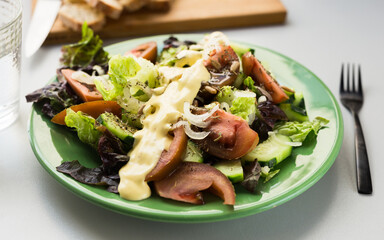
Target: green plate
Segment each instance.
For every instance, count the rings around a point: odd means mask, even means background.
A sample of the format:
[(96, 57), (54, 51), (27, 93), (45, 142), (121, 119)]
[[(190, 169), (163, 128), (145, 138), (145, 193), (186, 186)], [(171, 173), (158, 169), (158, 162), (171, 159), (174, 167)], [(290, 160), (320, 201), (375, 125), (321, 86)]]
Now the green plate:
[[(65, 127), (52, 124), (49, 119), (43, 116), (38, 109), (33, 105), (29, 126), (30, 143), (35, 154), (40, 163), (53, 177), (67, 188), (79, 196), (93, 203), (119, 213), (145, 219), (169, 222), (211, 222), (238, 218), (258, 213), (275, 207), (299, 195), (317, 182), (329, 169), (337, 156), (341, 146), (343, 137), (343, 129), (342, 118), (339, 106), (333, 95), (321, 80), (305, 67), (293, 60), (283, 55), (265, 48), (246, 43), (256, 51), (256, 55), (271, 71), (280, 83), (293, 88), (304, 93), (307, 108), (310, 119), (321, 116), (330, 120), (328, 126), (321, 130), (316, 140), (305, 143), (302, 147), (294, 149), (292, 156), (281, 163), (281, 171), (277, 176), (267, 183), (260, 185), (255, 195), (246, 191), (240, 186), (236, 186), (236, 205), (232, 207), (223, 205), (221, 199), (210, 195), (205, 196), (206, 204), (197, 206), (161, 198), (154, 194), (148, 199), (141, 201), (129, 201), (122, 199), (119, 195), (111, 193), (100, 187), (89, 186), (78, 182), (55, 170), (61, 162), (77, 159), (88, 167), (94, 167), (98, 165), (98, 155), (94, 150), (80, 142), (75, 133), (70, 131)], [(169, 36), (165, 35), (131, 40), (112, 45), (106, 48), (110, 54), (121, 54), (141, 43), (148, 41), (156, 41), (162, 47), (162, 41)], [(204, 35), (187, 35), (175, 35), (182, 40), (200, 40)]]

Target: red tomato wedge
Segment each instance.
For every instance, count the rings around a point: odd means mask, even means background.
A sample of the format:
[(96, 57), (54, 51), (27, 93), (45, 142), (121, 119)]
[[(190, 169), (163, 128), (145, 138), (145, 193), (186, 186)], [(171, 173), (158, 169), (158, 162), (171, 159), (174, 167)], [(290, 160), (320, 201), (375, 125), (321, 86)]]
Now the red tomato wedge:
[(204, 130), (211, 132), (205, 139), (196, 141), (203, 150), (214, 156), (224, 159), (232, 160), (233, 159), (237, 159), (243, 156), (253, 149), (258, 144), (259, 140), (258, 133), (251, 129), (246, 121), (239, 117), (221, 110), (218, 110), (206, 121), (210, 121), (210, 125)]
[(233, 84), (234, 81), (236, 80), (240, 65), (238, 57), (232, 47), (228, 46), (219, 45), (219, 46), (211, 51), (208, 58), (204, 60), (204, 64), (206, 68), (207, 68), (211, 75), (211, 79), (209, 81), (210, 84), (214, 86), (220, 87)]
[[(121, 115), (121, 106), (115, 101), (90, 101), (92, 102), (87, 102), (76, 105), (70, 107), (73, 111), (78, 112), (76, 111), (81, 111), (93, 117), (93, 118), (97, 118), (100, 114), (106, 112), (110, 112), (120, 117)], [(51, 120), (51, 122), (62, 125), (66, 125), (64, 120), (66, 115), (66, 109), (64, 109), (64, 110), (54, 116)]]
[(69, 84), (76, 94), (77, 95), (85, 102), (92, 101), (103, 100), (103, 98), (100, 92), (96, 89), (95, 85), (90, 85), (84, 84), (72, 78), (72, 75), (75, 71), (71, 69), (62, 69), (61, 72)]
[(174, 137), (172, 141), (168, 151), (163, 151), (157, 164), (153, 170), (146, 176), (146, 181), (153, 181), (160, 180), (164, 178), (170, 174), (182, 161), (182, 157), (186, 148), (188, 139), (184, 131), (184, 129), (182, 126), (177, 128), (173, 131)]
[(259, 85), (264, 87), (270, 94), (274, 103), (280, 103), (289, 99), (287, 95), (276, 81), (266, 70), (262, 65), (256, 58), (256, 57), (251, 54), (251, 52), (246, 52), (242, 57), (242, 62), (243, 70), (245, 74), (252, 77)]
[(152, 41), (140, 45), (129, 51), (125, 53), (125, 57), (126, 56), (131, 54), (137, 57), (141, 57), (150, 61), (153, 63), (155, 63), (157, 58), (157, 43), (153, 41)]
[(215, 168), (207, 164), (192, 162), (183, 162), (171, 175), (164, 179), (159, 181), (155, 181), (154, 184), (156, 192), (162, 197), (195, 204), (204, 204), (203, 196), (201, 191), (206, 190), (211, 190), (211, 192), (223, 199), (226, 205), (235, 205), (235, 193), (233, 185), (225, 175)]

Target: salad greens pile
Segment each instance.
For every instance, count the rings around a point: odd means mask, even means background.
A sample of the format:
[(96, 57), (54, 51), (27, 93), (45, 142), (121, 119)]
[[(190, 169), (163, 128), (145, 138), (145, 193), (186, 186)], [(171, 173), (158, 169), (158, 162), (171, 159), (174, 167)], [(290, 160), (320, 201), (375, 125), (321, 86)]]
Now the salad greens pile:
[[(266, 183), (280, 172), (279, 163), (290, 156), (293, 148), (299, 147), (312, 132), (315, 136), (329, 121), (319, 116), (310, 121), (308, 116), (303, 93), (280, 86), (267, 69), (264, 75), (258, 74), (255, 66), (261, 63), (255, 58), (257, 53), (252, 49), (229, 42), (223, 35), (216, 35), (209, 40), (205, 39), (200, 43), (189, 41), (180, 41), (174, 37), (166, 39), (155, 64), (143, 57), (130, 54), (110, 56), (103, 48), (103, 41), (84, 23), (82, 30), (82, 38), (78, 43), (62, 46), (61, 66), (58, 70), (58, 82), (54, 82), (26, 96), (27, 102), (34, 102), (42, 107), (42, 113), (51, 118), (62, 111), (66, 112), (64, 121), (66, 126), (77, 132), (79, 139), (98, 152), (102, 164), (95, 168), (85, 168), (77, 160), (65, 162), (56, 169), (83, 183), (95, 185), (106, 185), (109, 191), (118, 193), (119, 171), (129, 160), (128, 153), (132, 147), (134, 132), (143, 128), (141, 123), (145, 115), (142, 110), (146, 103), (152, 96), (161, 94), (171, 81), (175, 81), (182, 76), (184, 70), (190, 67), (196, 59), (204, 59), (204, 63), (212, 77), (210, 81), (202, 83), (201, 89), (190, 107), (191, 113), (195, 120), (184, 119), (185, 132), (189, 139), (182, 161), (191, 161), (216, 167), (235, 184), (238, 183), (253, 193), (262, 178)], [(89, 89), (92, 83), (102, 97), (101, 101), (115, 101), (121, 108), (121, 113), (114, 116), (95, 117), (85, 111), (74, 111), (70, 107), (85, 102), (61, 73), (61, 69), (87, 72), (88, 79), (86, 83), (78, 81)], [(199, 125), (193, 124), (202, 115), (213, 109), (223, 112), (218, 115), (212, 115), (204, 120)], [(234, 141), (252, 141), (249, 149), (236, 150)], [(247, 135), (237, 136), (237, 129), (242, 128), (250, 134), (256, 132), (257, 139), (248, 140)], [(223, 158), (226, 151), (239, 151), (233, 157)], [(227, 125), (223, 126), (224, 117), (229, 119)], [(207, 125), (205, 121), (214, 122), (214, 126)], [(282, 96), (284, 100), (277, 100), (276, 95)], [(205, 138), (197, 137), (206, 132)], [(274, 88), (268, 88), (272, 81)], [(106, 71), (98, 71), (98, 66)], [(223, 159), (228, 160), (223, 167)], [(212, 49), (212, 41), (216, 44)]]
[(62, 64), (71, 68), (76, 67), (82, 67), (92, 65), (103, 65), (108, 63), (109, 57), (107, 52), (103, 48), (103, 42), (98, 35), (95, 35), (93, 31), (84, 22), (82, 29), (82, 39), (78, 43), (67, 45), (62, 47), (62, 58), (59, 60)]

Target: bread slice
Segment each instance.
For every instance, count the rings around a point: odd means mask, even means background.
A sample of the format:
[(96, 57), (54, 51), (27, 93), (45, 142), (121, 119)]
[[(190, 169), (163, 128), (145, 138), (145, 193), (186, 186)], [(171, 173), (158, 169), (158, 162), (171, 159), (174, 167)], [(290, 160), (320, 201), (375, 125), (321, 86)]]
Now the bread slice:
[(148, 4), (150, 0), (118, 0), (124, 7), (125, 10), (129, 12), (134, 12), (141, 9), (142, 8)]
[(117, 0), (86, 0), (89, 5), (98, 9), (104, 13), (107, 17), (109, 17), (113, 19), (118, 19), (123, 11), (123, 5)]
[(89, 5), (85, 3), (68, 3), (61, 6), (58, 16), (65, 26), (75, 31), (81, 31), (83, 23), (87, 22), (88, 26), (95, 31), (101, 30), (104, 25), (106, 21), (105, 14), (99, 10), (95, 8), (93, 8)]
[(148, 4), (147, 3), (146, 8), (152, 11), (169, 11), (174, 0), (150, 0)]

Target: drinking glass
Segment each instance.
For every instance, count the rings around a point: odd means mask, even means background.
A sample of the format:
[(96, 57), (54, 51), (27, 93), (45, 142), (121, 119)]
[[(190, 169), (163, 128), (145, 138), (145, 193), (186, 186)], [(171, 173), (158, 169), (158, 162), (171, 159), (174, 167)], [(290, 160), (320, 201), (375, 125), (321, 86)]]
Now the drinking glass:
[(0, 131), (13, 123), (18, 118), (19, 104), (19, 93), (20, 71), (21, 46), (22, 36), (22, 5), (20, 0), (0, 0)]

